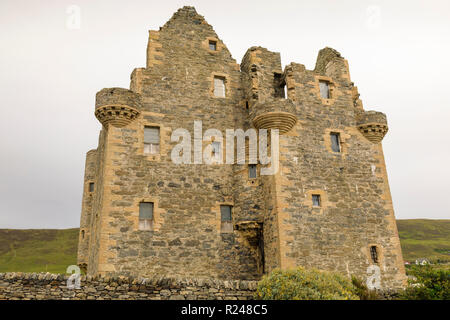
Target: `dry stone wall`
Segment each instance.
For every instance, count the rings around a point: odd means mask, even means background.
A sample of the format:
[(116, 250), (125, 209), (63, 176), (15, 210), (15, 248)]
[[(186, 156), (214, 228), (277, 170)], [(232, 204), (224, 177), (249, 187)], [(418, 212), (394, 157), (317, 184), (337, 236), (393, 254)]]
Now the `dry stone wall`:
[(234, 281), (202, 279), (162, 278), (164, 277), (146, 278), (112, 277), (101, 277), (81, 276), (81, 282), (80, 289), (70, 289), (66, 286), (69, 275), (44, 273), (0, 273), (0, 300), (17, 300), (21, 299), (38, 300), (155, 300), (249, 300), (253, 298), (257, 283), (253, 281)]

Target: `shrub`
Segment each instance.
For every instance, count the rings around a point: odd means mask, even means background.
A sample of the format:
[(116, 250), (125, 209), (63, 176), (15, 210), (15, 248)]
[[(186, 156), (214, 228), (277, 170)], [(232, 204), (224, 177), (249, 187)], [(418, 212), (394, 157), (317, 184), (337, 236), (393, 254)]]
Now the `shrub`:
[(352, 276), (352, 283), (354, 287), (354, 291), (356, 295), (361, 299), (359, 300), (379, 300), (384, 299), (374, 290), (369, 290), (365, 282), (359, 278)]
[(413, 276), (414, 280), (409, 280), (409, 286), (400, 294), (400, 299), (413, 300), (450, 300), (450, 270), (439, 267), (435, 267), (428, 265), (423, 266), (410, 266), (407, 270), (408, 275)]
[(332, 272), (324, 272), (313, 269), (307, 270), (301, 267), (290, 270), (281, 270), (277, 269), (267, 275), (259, 282), (255, 296), (256, 299), (271, 300), (357, 300), (359, 299), (351, 282), (348, 278), (340, 274)]

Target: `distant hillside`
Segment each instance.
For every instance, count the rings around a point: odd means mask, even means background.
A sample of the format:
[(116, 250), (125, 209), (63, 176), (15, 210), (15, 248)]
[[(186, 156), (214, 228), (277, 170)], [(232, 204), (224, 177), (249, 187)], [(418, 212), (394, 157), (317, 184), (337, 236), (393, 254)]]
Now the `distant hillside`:
[[(43, 229), (39, 230), (16, 230), (0, 229), (0, 272), (40, 272), (65, 273), (67, 267), (76, 263), (78, 229), (52, 230)], [(438, 259), (450, 262), (450, 220), (437, 220), (415, 219), (413, 220), (397, 220), (397, 224), (401, 241), (403, 254), (405, 261), (413, 261), (418, 258)]]
[(405, 261), (413, 261), (418, 258), (425, 258), (433, 260), (439, 260), (450, 261), (450, 220), (409, 219), (411, 220), (397, 220), (397, 225), (401, 242), (403, 256)]
[(22, 230), (0, 229), (0, 272), (38, 272), (65, 273), (67, 266), (76, 264), (76, 260), (78, 236), (79, 229), (52, 230), (50, 229)]

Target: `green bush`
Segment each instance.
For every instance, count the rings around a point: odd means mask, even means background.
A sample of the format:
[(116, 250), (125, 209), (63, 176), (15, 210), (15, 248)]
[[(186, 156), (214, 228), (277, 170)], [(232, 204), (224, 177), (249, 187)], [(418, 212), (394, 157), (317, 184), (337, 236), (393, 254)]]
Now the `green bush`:
[(400, 299), (413, 300), (450, 300), (450, 269), (428, 265), (422, 266), (418, 265), (416, 266), (411, 266), (407, 268), (407, 274), (416, 278), (415, 280), (409, 280), (409, 286), (400, 294)]
[(356, 294), (355, 289), (350, 279), (340, 274), (332, 272), (324, 272), (313, 269), (307, 270), (301, 267), (290, 270), (275, 270), (266, 276), (259, 282), (255, 296), (256, 299), (269, 300), (358, 300), (359, 298)]
[(381, 300), (384, 298), (379, 295), (378, 295), (375, 290), (369, 290), (365, 282), (359, 278), (352, 276), (352, 283), (354, 287), (355, 294), (361, 299), (359, 300)]

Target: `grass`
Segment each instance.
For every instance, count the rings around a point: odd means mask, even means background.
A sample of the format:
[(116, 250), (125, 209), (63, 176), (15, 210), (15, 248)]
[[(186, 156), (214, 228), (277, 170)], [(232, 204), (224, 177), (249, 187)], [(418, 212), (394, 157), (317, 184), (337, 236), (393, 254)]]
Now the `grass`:
[(38, 272), (65, 273), (68, 266), (76, 264), (77, 246), (79, 229), (54, 230), (47, 229), (33, 230), (22, 230), (0, 229), (0, 272)]
[(405, 261), (413, 262), (419, 258), (426, 258), (432, 261), (450, 262), (450, 220), (409, 219), (411, 220), (397, 220), (397, 225), (401, 242), (403, 256)]
[[(54, 230), (47, 229), (33, 230), (20, 230), (0, 229), (0, 272), (38, 272), (65, 273), (68, 266), (76, 264), (77, 246), (79, 229)], [(432, 260), (450, 261), (450, 220), (438, 220), (415, 219), (411, 220), (397, 220), (404, 260), (411, 262), (418, 258), (425, 258)]]

